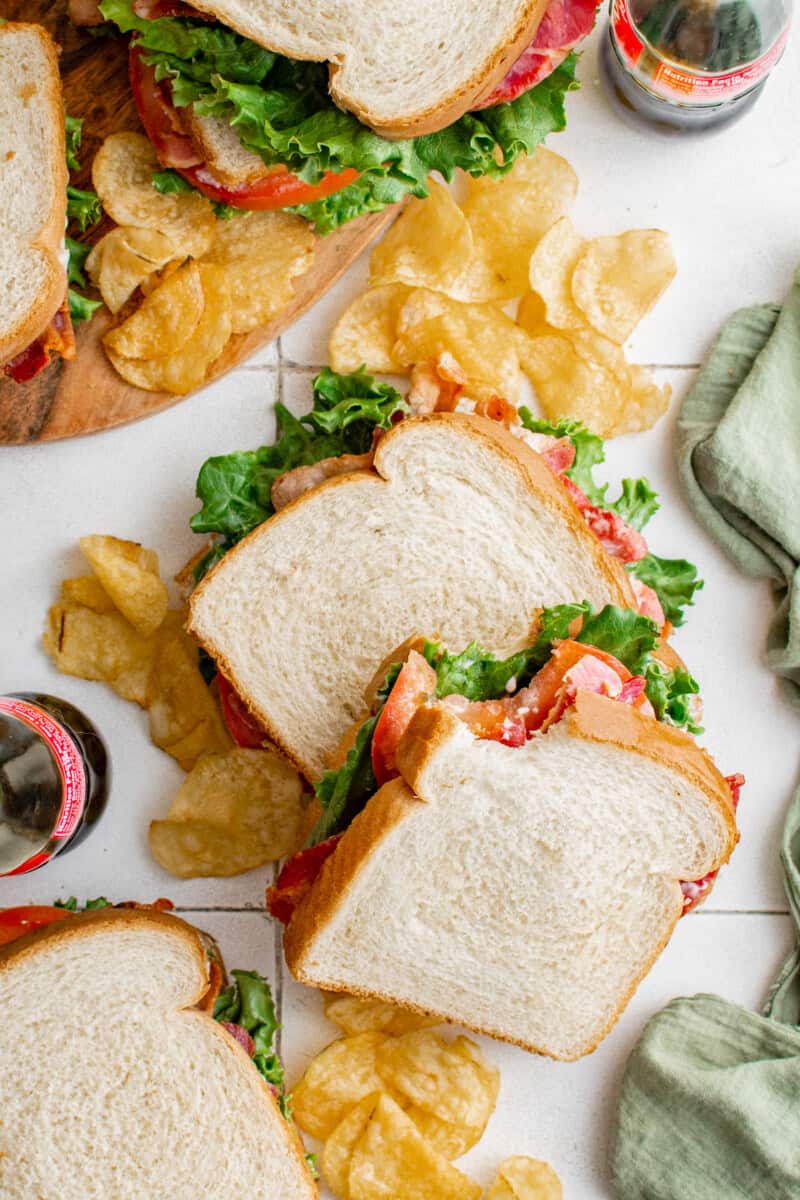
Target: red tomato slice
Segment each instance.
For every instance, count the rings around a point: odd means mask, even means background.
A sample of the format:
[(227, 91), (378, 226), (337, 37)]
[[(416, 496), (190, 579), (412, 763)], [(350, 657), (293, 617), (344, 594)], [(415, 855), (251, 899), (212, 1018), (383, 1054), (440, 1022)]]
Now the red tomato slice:
[(0, 911), (0, 945), (10, 943), (49, 924), (69, 918), (75, 915), (69, 910), (51, 906), (33, 905), (14, 907)]
[(282, 165), (266, 168), (267, 174), (252, 183), (233, 186), (223, 185), (205, 166), (191, 139), (182, 129), (179, 118), (165, 86), (156, 80), (154, 68), (144, 63), (140, 50), (133, 44), (129, 54), (129, 76), (140, 121), (154, 146), (162, 166), (174, 168), (211, 200), (247, 210), (266, 210), (308, 203), (339, 191), (357, 179), (359, 172), (352, 168), (339, 172), (328, 172), (318, 184), (308, 184)]
[(226, 725), (233, 739), (238, 746), (249, 748), (262, 748), (268, 737), (260, 723), (250, 712), (238, 693), (224, 676), (218, 674), (217, 683), (222, 714)]
[(397, 775), (396, 754), (400, 741), (416, 711), (436, 689), (437, 674), (420, 653), (412, 650), (401, 670), (386, 702), (374, 730), (372, 742), (372, 760), (373, 770), (378, 784), (382, 784)]

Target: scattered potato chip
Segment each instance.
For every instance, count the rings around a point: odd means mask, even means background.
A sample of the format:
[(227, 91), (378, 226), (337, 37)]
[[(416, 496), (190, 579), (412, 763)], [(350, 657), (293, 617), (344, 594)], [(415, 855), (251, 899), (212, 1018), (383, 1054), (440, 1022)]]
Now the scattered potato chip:
[(174, 241), (184, 255), (200, 257), (212, 242), (217, 224), (211, 203), (197, 192), (161, 194), (152, 186), (152, 176), (161, 168), (155, 151), (148, 137), (134, 132), (121, 132), (107, 137), (95, 156), (92, 168), (92, 181), (104, 209), (117, 225), (141, 227), (156, 230)]
[(285, 857), (295, 845), (302, 816), (303, 783), (296, 770), (275, 752), (237, 747), (221, 754), (209, 754), (199, 760), (187, 776), (173, 801), (165, 820), (151, 822), (149, 838), (155, 859), (170, 872), (181, 877), (233, 875)]
[(114, 603), (95, 575), (70, 578), (62, 581), (60, 599), (62, 607), (84, 606), (98, 613), (107, 613), (115, 611)]
[[(106, 350), (114, 368), (126, 381), (146, 390), (165, 391), (180, 395), (185, 394), (204, 384), (208, 369), (223, 351), (232, 330), (231, 300), (224, 273), (219, 267), (201, 261), (197, 266), (202, 284), (205, 303), (201, 317), (191, 337), (171, 357), (160, 359), (131, 359), (121, 355), (106, 344)], [(167, 287), (169, 279), (159, 286)]]
[(484, 1130), (480, 1127), (473, 1127), (442, 1120), (433, 1114), (416, 1105), (412, 1105), (403, 1108), (423, 1137), (437, 1152), (449, 1161), (461, 1157), (479, 1141)]
[(325, 1142), (320, 1158), (320, 1167), (324, 1178), (339, 1200), (350, 1200), (349, 1177), (351, 1160), (355, 1147), (363, 1135), (381, 1094), (374, 1092), (365, 1097), (354, 1106), (335, 1127)]
[(496, 1179), (486, 1193), (485, 1200), (562, 1200), (563, 1195), (562, 1186), (557, 1175), (547, 1163), (525, 1156), (514, 1156), (507, 1159), (500, 1165)]
[(520, 296), (527, 288), (529, 259), (540, 240), (555, 223), (571, 209), (577, 192), (578, 177), (564, 158), (540, 146), (531, 157), (520, 156), (509, 174), (498, 181), (490, 178), (469, 179), (468, 194), (463, 210), (473, 233), (474, 253), (462, 281), (464, 296), (476, 301), (505, 301)]
[(624, 404), (624, 392), (618, 381), (610, 371), (598, 364), (588, 362), (581, 358), (567, 336), (543, 336), (530, 339), (522, 359), (523, 367), (533, 383), (545, 416), (550, 420), (567, 417), (581, 420), (591, 429), (602, 437), (613, 436)]
[(318, 1138), (326, 1138), (355, 1104), (374, 1092), (390, 1090), (376, 1071), (376, 1052), (387, 1040), (386, 1035), (378, 1032), (366, 1032), (334, 1041), (312, 1060), (301, 1079), (292, 1091), (293, 1115), (300, 1128)]
[(349, 1035), (370, 1031), (378, 1031), (389, 1034), (399, 1035), (415, 1030), (443, 1024), (441, 1020), (411, 1011), (381, 1000), (336, 993), (325, 993), (324, 998), (325, 1016)]
[(135, 629), (144, 634), (153, 633), (163, 622), (168, 606), (168, 592), (158, 573), (157, 559), (153, 554), (154, 564), (148, 567), (141, 566), (135, 555), (143, 549), (135, 543), (128, 543), (113, 537), (101, 535), (90, 535), (80, 539), (81, 550), (93, 568), (100, 584), (116, 607)]
[(471, 260), (473, 251), (473, 238), (470, 226), (448, 188), (431, 180), (429, 196), (425, 199), (413, 198), (372, 252), (370, 260), (370, 285), (404, 283), (414, 287), (422, 287), (458, 295), (459, 283), (465, 267)]
[(342, 314), (332, 332), (329, 344), (330, 367), (336, 372), (347, 373), (355, 371), (363, 364), (370, 373), (402, 373), (405, 369), (395, 359), (392, 352), (397, 335), (397, 328), (400, 312), (412, 289), (401, 282), (372, 287), (355, 299)]
[(567, 217), (563, 217), (552, 226), (539, 242), (530, 259), (529, 266), (529, 281), (531, 289), (538, 294), (544, 302), (548, 321), (552, 326), (563, 330), (581, 328), (586, 321), (573, 300), (571, 286), (572, 272), (586, 244), (585, 240), (577, 233)]
[(176, 631), (158, 642), (147, 687), (147, 702), (151, 741), (177, 760), (184, 770), (189, 771), (202, 754), (229, 750), (231, 742), (213, 698), (200, 673), (196, 647), (182, 631)]
[(470, 1200), (479, 1200), (482, 1188), (455, 1168), (427, 1144), (410, 1119), (388, 1095), (381, 1095), (363, 1135), (353, 1151), (349, 1176), (349, 1200)]
[(676, 274), (677, 268), (668, 234), (658, 229), (632, 230), (616, 236), (594, 238), (587, 243), (575, 262), (571, 285), (573, 299), (595, 329), (613, 341), (623, 345), (639, 322), (654, 305)]
[(662, 387), (658, 386), (647, 368), (639, 365), (629, 364), (623, 361), (617, 377), (624, 388), (624, 401), (614, 429), (615, 435), (646, 430), (652, 427), (668, 408), (672, 389), (668, 384)]
[(155, 650), (155, 636), (147, 636), (137, 632), (119, 612), (98, 612), (86, 607), (59, 604), (50, 609), (43, 645), (57, 668), (67, 674), (86, 679), (107, 682), (122, 697), (144, 706), (147, 698), (147, 686)]
[(515, 323), (498, 308), (491, 305), (464, 304), (438, 293), (421, 289), (412, 292), (401, 310), (397, 340), (393, 349), (393, 356), (406, 366), (436, 359), (443, 353), (450, 353), (464, 371), (469, 381), (466, 391), (473, 398), (497, 394), (514, 403), (519, 397), (522, 380), (519, 358), (520, 333)]
[(86, 268), (90, 278), (100, 292), (104, 302), (112, 313), (118, 312), (137, 288), (153, 273), (164, 267), (166, 263), (182, 257), (181, 250), (171, 239), (154, 229), (127, 227), (119, 227), (112, 230), (97, 242), (87, 257)]
[(104, 346), (125, 358), (144, 359), (161, 359), (176, 354), (185, 346), (196, 330), (205, 306), (205, 296), (198, 265), (194, 260), (189, 260), (174, 272), (146, 297), (136, 311), (120, 325), (110, 330), (103, 338)]
[(499, 1087), (499, 1072), (487, 1063), (476, 1044), (461, 1036), (451, 1043), (429, 1030), (418, 1030), (387, 1041), (376, 1049), (376, 1067), (379, 1075), (393, 1090), (441, 1120), (479, 1130), (479, 1137), (495, 1108)]
[(290, 301), (294, 293), (293, 279), (309, 271), (314, 257), (315, 238), (310, 223), (297, 214), (278, 211), (258, 211), (217, 223), (216, 235), (210, 249), (203, 255), (203, 262), (215, 265), (223, 271), (231, 293), (232, 333), (245, 333), (265, 323)]

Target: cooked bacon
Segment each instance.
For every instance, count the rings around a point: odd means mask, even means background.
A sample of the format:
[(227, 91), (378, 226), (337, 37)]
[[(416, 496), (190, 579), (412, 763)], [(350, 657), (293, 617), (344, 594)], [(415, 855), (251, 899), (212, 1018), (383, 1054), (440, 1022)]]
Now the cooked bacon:
[(99, 9), (100, 0), (68, 0), (67, 13), (73, 24), (79, 27), (95, 26), (104, 23), (106, 19)]
[(153, 20), (165, 17), (175, 17), (194, 18), (213, 21), (214, 17), (199, 11), (190, 5), (179, 0), (134, 0), (132, 7), (135, 14), (140, 18)]
[(476, 402), (475, 409), (476, 414), (501, 423), (508, 428), (517, 424), (519, 420), (516, 406), (499, 396), (494, 395), (486, 399), (481, 399)]
[(726, 782), (730, 788), (733, 808), (736, 810), (740, 800), (741, 789), (745, 784), (746, 781), (744, 775), (740, 773), (736, 773), (725, 777)]
[(662, 631), (667, 624), (662, 605), (656, 592), (649, 586), (638, 580), (635, 576), (631, 576), (630, 581), (636, 600), (638, 611), (643, 615), (654, 621)]
[(589, 527), (610, 555), (625, 563), (637, 561), (645, 557), (648, 552), (647, 543), (642, 535), (615, 513), (599, 508), (591, 503), (581, 489), (566, 476), (560, 476), (561, 480), (575, 502)]
[(512, 426), (511, 431), (539, 454), (553, 473), (560, 476), (572, 466), (575, 458), (575, 446), (569, 437), (556, 438), (550, 435), (534, 432), (521, 426)]
[(223, 1021), (219, 1023), (243, 1048), (251, 1059), (255, 1053), (255, 1044), (253, 1039), (246, 1029), (242, 1025), (232, 1022)]
[(306, 896), (321, 870), (324, 863), (333, 852), (343, 835), (338, 834), (312, 847), (299, 851), (287, 861), (281, 871), (275, 884), (267, 890), (267, 908), (271, 915), (284, 924), (288, 924), (300, 902)]
[(213, 1014), (214, 1005), (225, 982), (224, 972), (221, 964), (216, 958), (209, 956), (209, 981), (207, 989), (197, 1006), (201, 1010)]
[(19, 383), (27, 383), (48, 365), (53, 354), (59, 355), (66, 360), (75, 359), (75, 336), (70, 316), (67, 296), (42, 334), (22, 352), (3, 365), (4, 373)]
[(435, 412), (454, 412), (468, 378), (452, 354), (444, 351), (434, 359), (416, 364), (411, 372), (409, 393), (405, 397), (413, 415), (425, 415)]
[(278, 511), (307, 491), (336, 476), (366, 470), (372, 466), (373, 450), (361, 455), (343, 455), (326, 458), (316, 463), (297, 467), (279, 476), (272, 485), (271, 494), (272, 506)]
[(516, 61), (507, 74), (487, 98), (474, 107), (479, 109), (511, 101), (549, 76), (564, 60), (573, 48), (590, 33), (594, 25), (597, 6), (596, 0), (551, 0), (540, 23), (533, 42)]

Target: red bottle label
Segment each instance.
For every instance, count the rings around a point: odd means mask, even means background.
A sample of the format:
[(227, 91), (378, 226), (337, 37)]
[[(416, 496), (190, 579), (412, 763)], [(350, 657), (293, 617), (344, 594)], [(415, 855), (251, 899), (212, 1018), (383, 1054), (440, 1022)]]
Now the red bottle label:
[[(677, 104), (712, 104), (731, 99), (749, 90), (763, 80), (779, 60), (785, 48), (789, 32), (789, 22), (770, 48), (755, 61), (732, 70), (714, 73), (690, 70), (677, 63), (666, 60), (643, 39), (633, 21), (628, 6), (628, 0), (614, 0), (611, 16), (611, 24), (615, 41), (625, 64), (642, 83), (654, 93)], [(641, 65), (636, 69), (646, 48), (657, 61), (651, 69), (643, 70)]]
[[(62, 802), (58, 820), (50, 838), (56, 840), (67, 839), (75, 833), (83, 816), (87, 793), (87, 781), (83, 761), (76, 745), (64, 728), (45, 710), (27, 701), (11, 697), (0, 697), (0, 710), (10, 714), (36, 732), (49, 747), (61, 777), (62, 787)], [(53, 852), (42, 851), (37, 853), (7, 874), (12, 875), (23, 873), (34, 869), (50, 859)]]

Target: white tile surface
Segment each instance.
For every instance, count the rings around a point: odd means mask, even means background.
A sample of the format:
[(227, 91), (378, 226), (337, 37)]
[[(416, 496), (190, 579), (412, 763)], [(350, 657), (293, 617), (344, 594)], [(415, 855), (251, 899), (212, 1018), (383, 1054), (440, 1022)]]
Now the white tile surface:
[[(100, 685), (58, 676), (38, 646), (43, 620), (63, 575), (81, 568), (76, 539), (85, 532), (108, 531), (156, 546), (169, 576), (197, 549), (186, 522), (195, 509), (194, 478), (205, 456), (269, 442), (275, 429), (271, 406), (277, 394), (298, 414), (308, 407), (311, 369), (326, 362), (329, 328), (368, 275), (365, 257), (295, 326), (227, 379), (152, 419), (107, 433), (61, 444), (0, 449), (0, 513), (4, 568), (0, 578), (0, 690), (48, 688), (73, 700), (97, 720), (109, 743), (114, 761), (114, 790), (108, 813), (91, 839), (44, 871), (0, 884), (0, 905), (65, 895), (149, 898), (164, 893), (219, 938), (229, 966), (256, 967), (274, 980), (283, 1012), (283, 1045), (291, 1080), (335, 1031), (322, 1018), (320, 998), (278, 975), (273, 927), (261, 911), (269, 870), (229, 880), (175, 881), (151, 862), (144, 842), (148, 820), (164, 811), (182, 775), (173, 762), (148, 743), (145, 716)], [(605, 1169), (609, 1120), (624, 1061), (646, 1018), (676, 994), (711, 989), (749, 1006), (758, 1005), (791, 939), (784, 903), (777, 843), (786, 803), (797, 780), (798, 725), (760, 659), (771, 604), (767, 588), (741, 577), (690, 517), (678, 488), (672, 457), (672, 416), (648, 434), (618, 440), (609, 446), (608, 475), (647, 474), (661, 493), (663, 507), (647, 531), (654, 552), (693, 559), (707, 583), (676, 645), (702, 683), (706, 707), (706, 741), (725, 771), (743, 770), (748, 779), (740, 811), (741, 843), (705, 909), (685, 920), (612, 1034), (595, 1054), (577, 1065), (555, 1064), (487, 1043), (487, 1052), (503, 1069), (501, 1101), (484, 1140), (462, 1164), (485, 1184), (501, 1158), (516, 1151), (550, 1159), (562, 1174), (568, 1200), (600, 1200), (609, 1196)], [(796, 116), (800, 108), (800, 42), (796, 36), (753, 112), (727, 131), (705, 138), (669, 141), (633, 132), (614, 117), (596, 79), (597, 32), (580, 63), (583, 90), (569, 99), (569, 130), (549, 143), (572, 161), (582, 181), (574, 221), (587, 236), (654, 224), (672, 233), (681, 270), (668, 295), (635, 334), (633, 357), (666, 367), (697, 364), (727, 313), (742, 305), (782, 297), (800, 257), (800, 152)], [(685, 370), (667, 373), (678, 397), (693, 377)]]

